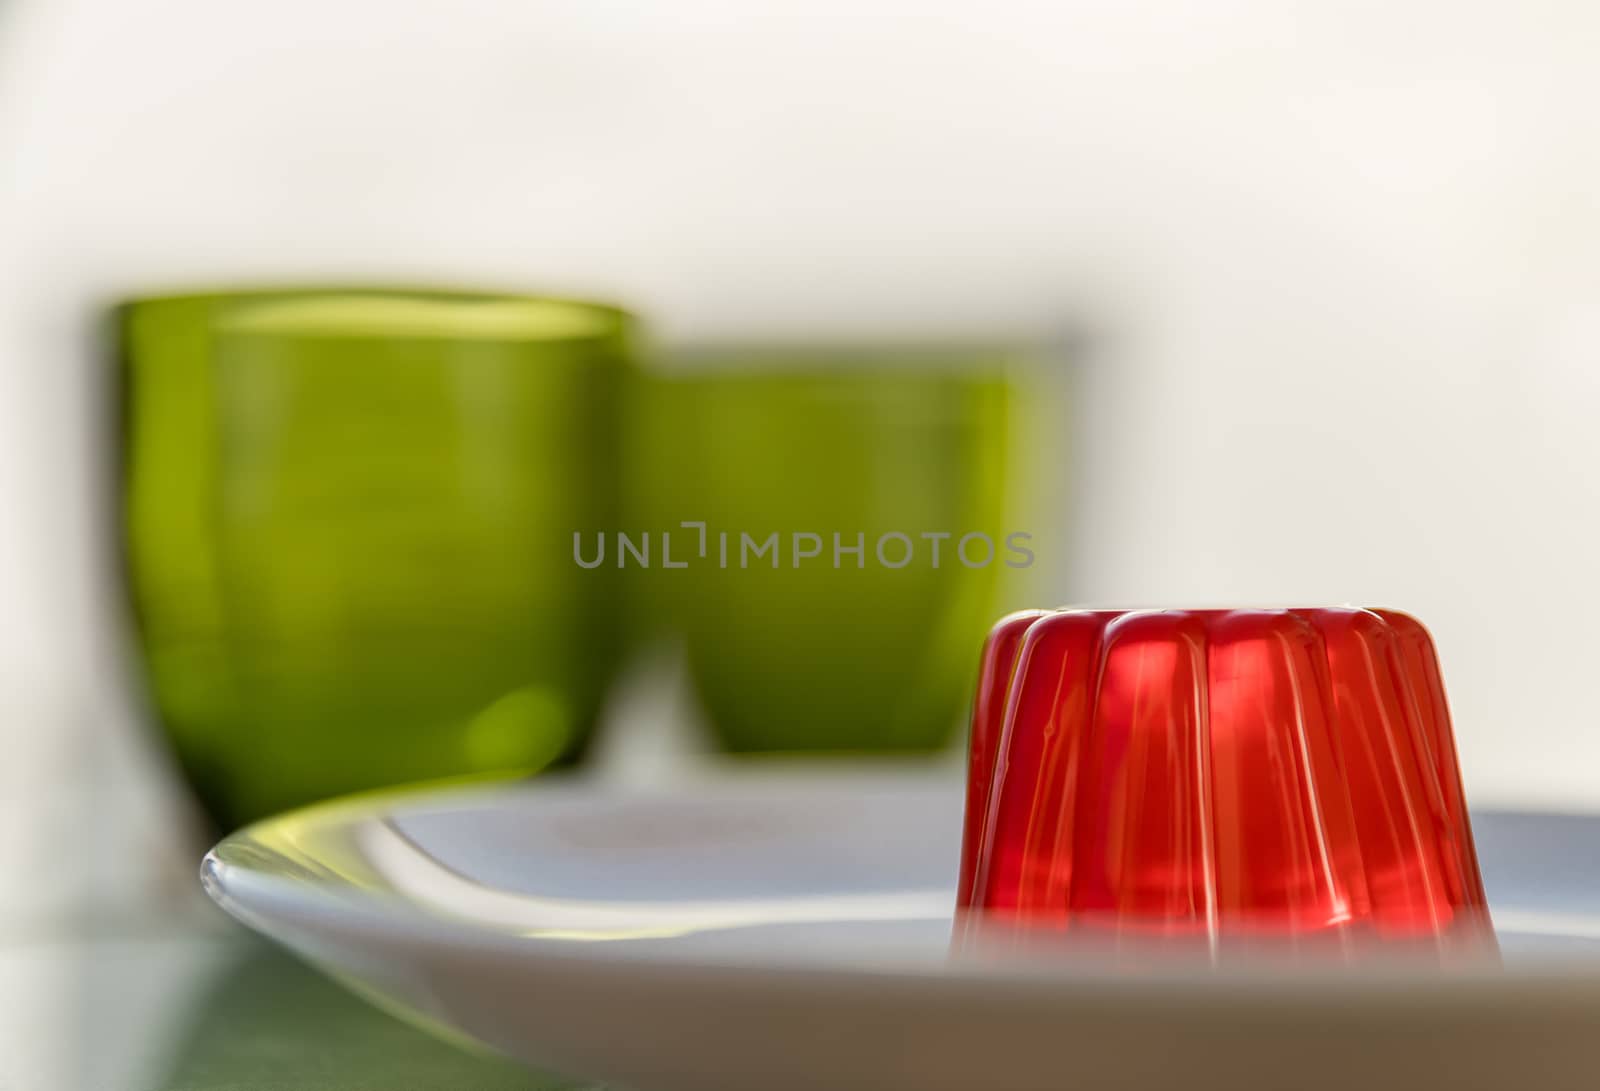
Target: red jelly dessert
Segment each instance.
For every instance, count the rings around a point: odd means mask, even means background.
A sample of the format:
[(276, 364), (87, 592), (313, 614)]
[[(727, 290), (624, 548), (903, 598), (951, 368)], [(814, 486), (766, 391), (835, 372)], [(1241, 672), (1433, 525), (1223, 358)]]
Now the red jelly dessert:
[(1104, 927), (1163, 936), (1290, 935), (1360, 932), (1384, 938), (1435, 940), (1457, 930), (1486, 931), (1487, 911), (1464, 802), (1444, 690), (1431, 638), (1420, 622), (1399, 612), (1342, 607), (1274, 610), (1033, 611), (1002, 618), (985, 643), (972, 725), (967, 809), (958, 908), (995, 919), (1066, 929)]

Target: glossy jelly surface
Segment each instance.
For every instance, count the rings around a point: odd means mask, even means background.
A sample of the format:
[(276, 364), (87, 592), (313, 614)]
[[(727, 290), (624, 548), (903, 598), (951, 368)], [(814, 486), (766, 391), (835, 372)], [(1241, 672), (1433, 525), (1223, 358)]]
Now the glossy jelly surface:
[(1445, 694), (1431, 637), (1418, 621), (1398, 612), (1343, 607), (1275, 610), (1031, 611), (1002, 618), (984, 646), (972, 725), (968, 796), (958, 906), (970, 919), (1159, 936), (1365, 936), (1426, 941), (1488, 934), (1487, 913), (1464, 802)]

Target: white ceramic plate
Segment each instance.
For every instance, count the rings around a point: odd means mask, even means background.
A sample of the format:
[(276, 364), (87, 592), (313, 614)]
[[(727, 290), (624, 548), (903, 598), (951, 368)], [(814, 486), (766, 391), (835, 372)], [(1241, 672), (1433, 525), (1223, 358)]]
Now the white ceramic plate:
[(228, 911), (381, 1002), (544, 1067), (651, 1091), (778, 1088), (976, 1089), (1056, 1087), (1205, 1088), (1592, 1088), (1600, 1085), (1600, 818), (1478, 812), (1475, 829), (1504, 964), (1440, 970), (1402, 961), (1347, 967), (1143, 965), (1137, 972), (1076, 955), (999, 960), (949, 957), (952, 892), (961, 817), (961, 786), (945, 772), (754, 774), (712, 776), (668, 791), (644, 794), (552, 779), (512, 786), (377, 797), (314, 808), (260, 824), (225, 840), (204, 861), (205, 887)]

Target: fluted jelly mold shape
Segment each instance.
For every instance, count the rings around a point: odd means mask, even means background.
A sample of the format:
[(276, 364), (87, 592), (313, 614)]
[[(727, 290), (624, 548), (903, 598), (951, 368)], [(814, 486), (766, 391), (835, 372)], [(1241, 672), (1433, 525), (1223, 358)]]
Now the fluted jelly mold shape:
[(958, 898), (962, 915), (1059, 929), (1100, 928), (1162, 936), (1351, 934), (1424, 941), (1488, 933), (1487, 909), (1464, 801), (1444, 689), (1432, 640), (1418, 620), (1396, 611), (1335, 608), (1259, 610), (1026, 611), (998, 621), (984, 646), (972, 721), (967, 806)]

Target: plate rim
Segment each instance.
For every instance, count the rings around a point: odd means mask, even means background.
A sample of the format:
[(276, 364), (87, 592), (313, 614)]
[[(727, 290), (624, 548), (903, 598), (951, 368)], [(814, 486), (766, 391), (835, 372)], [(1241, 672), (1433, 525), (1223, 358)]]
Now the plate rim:
[[(1135, 974), (1093, 961), (1054, 965), (1030, 960), (953, 959), (946, 961), (890, 960), (824, 965), (783, 958), (760, 959), (623, 942), (577, 944), (518, 935), (424, 910), (400, 895), (369, 891), (335, 876), (311, 880), (276, 875), (242, 861), (259, 845), (260, 832), (288, 825), (328, 828), (462, 806), (493, 808), (499, 800), (550, 797), (613, 798), (633, 803), (685, 799), (721, 787), (754, 788), (777, 781), (799, 790), (821, 784), (841, 791), (859, 783), (955, 792), (960, 784), (945, 768), (918, 766), (892, 768), (873, 766), (843, 770), (717, 770), (663, 784), (644, 786), (610, 783), (579, 775), (527, 780), (423, 785), (331, 800), (262, 820), (226, 836), (205, 855), (199, 871), (203, 888), (222, 909), (251, 928), (295, 947), (284, 934), (291, 930), (354, 942), (381, 936), (435, 956), (506, 958), (547, 968), (620, 966), (635, 974), (656, 969), (673, 974), (722, 975), (761, 974), (775, 981), (848, 984), (887, 979), (931, 989), (1049, 990), (1059, 996), (1133, 993), (1145, 996), (1185, 994), (1276, 1002), (1309, 992), (1336, 1003), (1354, 996), (1413, 997), (1456, 1004), (1475, 996), (1503, 1004), (1509, 993), (1528, 989), (1578, 992), (1600, 1004), (1600, 956), (1525, 959), (1512, 966), (1471, 964), (1423, 973), (1405, 959), (1364, 965), (1358, 974), (1344, 964), (1276, 966), (1256, 962), (1198, 966), (1177, 964)], [(1484, 809), (1482, 813), (1540, 815), (1572, 812)]]

